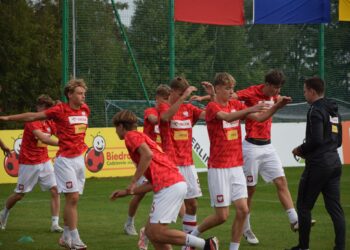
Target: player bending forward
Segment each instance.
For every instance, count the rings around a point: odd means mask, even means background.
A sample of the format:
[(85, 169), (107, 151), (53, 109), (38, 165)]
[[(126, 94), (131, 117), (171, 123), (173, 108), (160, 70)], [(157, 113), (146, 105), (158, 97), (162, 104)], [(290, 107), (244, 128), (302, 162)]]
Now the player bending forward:
[[(156, 143), (143, 133), (137, 131), (137, 117), (130, 111), (124, 110), (117, 113), (113, 118), (113, 123), (116, 128), (116, 132), (121, 140), (125, 140), (125, 144), (127, 148), (131, 158), (137, 166), (136, 171), (128, 188), (124, 190), (115, 190), (110, 197), (112, 200), (129, 195), (144, 193), (153, 190), (154, 196), (151, 210), (148, 221), (146, 225), (146, 234), (156, 250), (163, 250), (172, 249), (171, 245), (186, 245), (200, 249), (211, 250), (219, 249), (217, 237), (212, 237), (205, 240), (178, 230), (168, 228), (168, 224), (176, 221), (178, 214), (186, 193), (187, 186), (182, 176), (174, 163), (170, 161), (166, 155)], [(148, 179), (149, 183), (136, 187), (136, 181), (143, 175)]]

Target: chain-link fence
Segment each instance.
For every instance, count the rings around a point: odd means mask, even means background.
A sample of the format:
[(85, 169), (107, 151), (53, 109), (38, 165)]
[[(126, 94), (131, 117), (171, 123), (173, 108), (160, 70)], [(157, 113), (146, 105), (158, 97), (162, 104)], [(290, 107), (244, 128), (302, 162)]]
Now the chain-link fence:
[[(282, 90), (282, 94), (291, 96), (295, 103), (274, 116), (277, 121), (300, 121), (305, 119), (307, 107), (303, 95), (303, 82), (305, 78), (319, 74), (319, 41), (320, 25), (251, 25), (252, 13), (252, 1), (245, 0), (246, 25), (237, 27), (229, 27), (183, 23), (175, 23), (175, 51), (176, 61), (175, 74), (184, 76), (199, 89), (198, 94), (205, 94), (199, 83), (204, 80), (212, 80), (216, 72), (226, 71), (232, 74), (238, 82), (237, 89), (241, 89), (254, 84), (263, 83), (265, 73), (272, 68), (278, 68), (284, 71), (287, 77), (286, 83)], [(114, 104), (120, 107), (131, 109), (142, 117), (142, 111), (148, 104), (147, 99), (132, 63), (131, 58), (116, 22), (111, 1), (75, 0), (75, 11), (70, 4), (69, 18), (70, 24), (69, 70), (71, 76), (75, 70), (76, 77), (85, 79), (89, 87), (87, 101), (92, 110), (91, 127), (111, 125), (110, 120), (117, 108)], [(127, 5), (117, 1), (117, 8), (141, 75), (147, 95), (153, 100), (155, 89), (158, 85), (169, 81), (169, 40), (168, 1), (160, 0), (137, 0), (129, 1)], [(350, 119), (350, 23), (338, 22), (337, 0), (332, 0), (332, 23), (325, 25), (325, 79), (327, 86), (327, 96), (338, 100), (341, 112), (345, 119)], [(75, 42), (73, 42), (73, 22), (75, 26)], [(73, 50), (76, 50), (74, 66), (73, 64)], [(72, 17), (74, 12), (74, 22)]]

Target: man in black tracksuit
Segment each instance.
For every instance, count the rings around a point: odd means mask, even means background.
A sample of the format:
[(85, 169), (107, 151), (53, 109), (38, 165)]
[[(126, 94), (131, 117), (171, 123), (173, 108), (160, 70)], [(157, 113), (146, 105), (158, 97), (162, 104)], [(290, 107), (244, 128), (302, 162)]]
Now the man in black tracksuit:
[(345, 217), (340, 202), (340, 181), (342, 170), (342, 165), (337, 150), (342, 144), (342, 127), (337, 105), (334, 101), (324, 98), (324, 82), (319, 77), (313, 77), (306, 80), (304, 84), (304, 94), (305, 98), (311, 106), (307, 114), (306, 137), (304, 143), (294, 149), (292, 153), (296, 156), (304, 157), (306, 165), (300, 180), (298, 193), (297, 206), (299, 222), (299, 245), (291, 249), (298, 250), (309, 249), (309, 240), (311, 225), (311, 211), (320, 193), (323, 194), (325, 206), (333, 222), (335, 233), (335, 245), (334, 250), (345, 250)]

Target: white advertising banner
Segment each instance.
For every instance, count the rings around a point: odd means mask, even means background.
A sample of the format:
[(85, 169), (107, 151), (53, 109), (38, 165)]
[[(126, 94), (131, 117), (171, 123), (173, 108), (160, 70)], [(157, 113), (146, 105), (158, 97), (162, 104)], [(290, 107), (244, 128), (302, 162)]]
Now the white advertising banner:
[[(271, 139), (272, 143), (276, 150), (281, 160), (284, 167), (289, 167), (304, 166), (304, 161), (297, 162), (294, 158), (291, 152), (292, 152), (293, 148), (301, 144), (305, 137), (306, 123), (272, 123), (272, 132)], [(196, 156), (197, 160), (195, 162), (197, 167), (197, 162), (199, 159), (201, 161), (200, 165), (202, 164), (206, 166), (208, 161), (210, 144), (209, 141), (206, 125), (198, 125), (193, 127), (193, 151)], [(242, 137), (244, 140), (245, 134), (245, 129), (244, 124), (241, 125), (242, 131)], [(339, 148), (338, 151), (343, 163), (343, 155), (342, 148)], [(203, 166), (199, 168), (199, 172), (205, 170)]]

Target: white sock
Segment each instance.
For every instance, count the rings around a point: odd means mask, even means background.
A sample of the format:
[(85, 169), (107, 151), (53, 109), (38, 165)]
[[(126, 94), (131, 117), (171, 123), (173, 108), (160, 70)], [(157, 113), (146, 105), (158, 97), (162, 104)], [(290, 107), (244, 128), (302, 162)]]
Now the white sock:
[(11, 209), (7, 209), (5, 205), (4, 210), (3, 208), (5, 218), (7, 218), (9, 216), (10, 210)]
[(77, 228), (76, 228), (72, 230), (70, 230), (70, 234), (73, 241), (77, 241), (81, 239), (80, 238), (79, 233)]
[(64, 239), (70, 239), (71, 237), (70, 233), (69, 228), (68, 226), (64, 226), (64, 228), (63, 235)]
[(52, 216), (52, 226), (60, 224), (59, 223), (59, 217), (57, 216)]
[(189, 234), (186, 234), (186, 241), (185, 245), (188, 246), (194, 247), (202, 249), (204, 249), (205, 244), (205, 240)]
[(231, 242), (230, 245), (229, 250), (238, 250), (240, 245), (240, 243)]
[(286, 209), (287, 216), (288, 214), (289, 222), (292, 224), (298, 221), (298, 216), (296, 211), (295, 208), (291, 208), (287, 210)]
[(244, 223), (243, 230), (243, 232), (247, 232), (246, 231), (251, 229), (250, 222), (250, 214), (249, 212)]
[(198, 229), (197, 225), (192, 231), (190, 234), (194, 236), (199, 236), (201, 234), (198, 230)]
[(127, 221), (128, 226), (129, 225), (134, 224), (134, 216), (132, 217), (128, 216)]
[(196, 215), (194, 215), (184, 214), (183, 219), (183, 231), (187, 233), (189, 233), (193, 231), (196, 227), (197, 224)]

